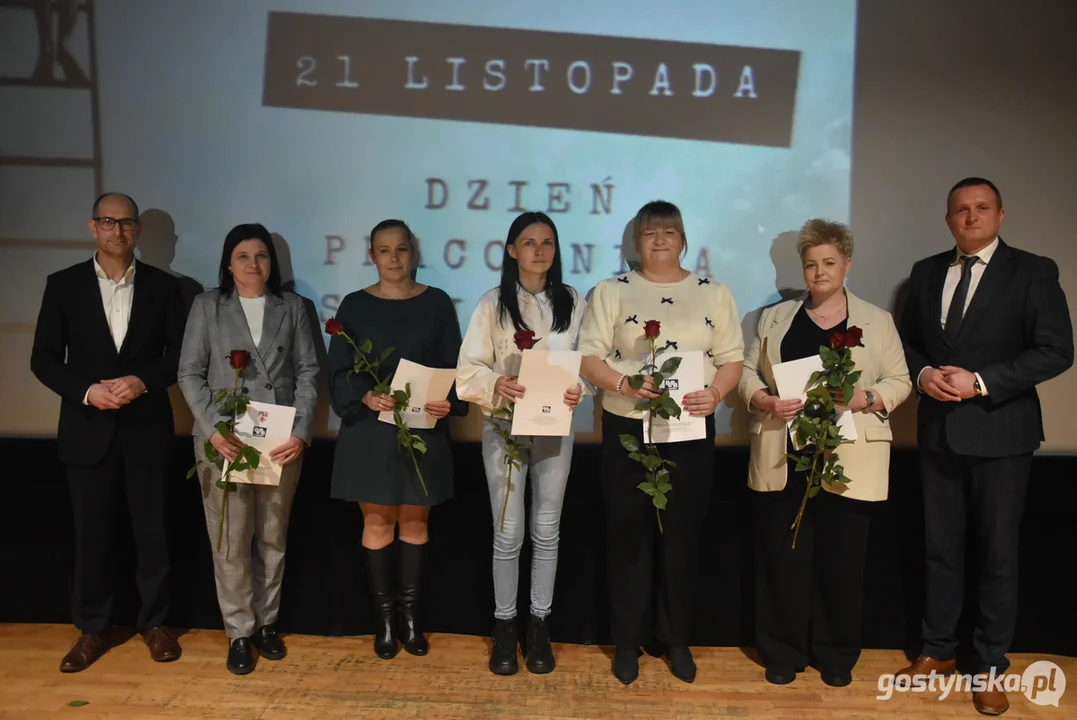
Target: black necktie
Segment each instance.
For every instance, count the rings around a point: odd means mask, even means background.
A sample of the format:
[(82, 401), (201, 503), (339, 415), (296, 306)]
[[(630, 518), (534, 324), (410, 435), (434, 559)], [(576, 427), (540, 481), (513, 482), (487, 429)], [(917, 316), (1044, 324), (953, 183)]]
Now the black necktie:
[(959, 259), (962, 264), (961, 277), (948, 310), (945, 329), (947, 336), (952, 340), (956, 339), (962, 321), (972, 275), (972, 268), (979, 259), (978, 256), (966, 256)]

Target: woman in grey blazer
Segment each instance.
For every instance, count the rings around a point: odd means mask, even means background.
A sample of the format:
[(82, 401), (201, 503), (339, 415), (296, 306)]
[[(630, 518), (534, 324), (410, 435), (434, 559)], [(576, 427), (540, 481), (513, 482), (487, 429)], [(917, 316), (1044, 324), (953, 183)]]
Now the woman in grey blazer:
[[(199, 469), (208, 534), (214, 547), (214, 570), (219, 603), (230, 644), (226, 667), (235, 674), (245, 674), (253, 670), (252, 643), (263, 659), (280, 660), (287, 651), (273, 627), (278, 615), (290, 507), (300, 473), (303, 451), (310, 442), (317, 395), (318, 362), (312, 331), (300, 297), (282, 291), (279, 266), (270, 234), (261, 224), (241, 224), (232, 229), (225, 238), (219, 273), (219, 288), (197, 295), (188, 319), (179, 364), (178, 383), (194, 417), (194, 446)], [(223, 545), (216, 551), (223, 491), (215, 485), (221, 473), (206, 460), (204, 446), (207, 439), (222, 456), (233, 460), (242, 445), (233, 437), (225, 438), (213, 426), (222, 419), (213, 395), (220, 390), (233, 388), (236, 375), (228, 359), (232, 350), (247, 350), (251, 361), (241, 374), (242, 393), (254, 401), (296, 407), (292, 438), (268, 454), (285, 468), (278, 486), (239, 484), (229, 497)]]

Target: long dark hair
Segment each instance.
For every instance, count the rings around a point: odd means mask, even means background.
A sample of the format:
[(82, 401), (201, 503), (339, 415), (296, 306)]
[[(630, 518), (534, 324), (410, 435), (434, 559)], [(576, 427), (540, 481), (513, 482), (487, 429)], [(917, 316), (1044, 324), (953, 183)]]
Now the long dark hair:
[(397, 219), (387, 219), (378, 223), (369, 233), (369, 250), (373, 253), (375, 237), (377, 233), (387, 230), (394, 229), (399, 229), (403, 231), (405, 235), (407, 243), (412, 254), (412, 258), (411, 277), (413, 281), (417, 280), (417, 271), (421, 262), (421, 254), (417, 239), (411, 229), (404, 221)]
[(519, 267), (517, 261), (509, 254), (509, 249), (530, 224), (540, 223), (552, 229), (555, 247), (555, 254), (552, 265), (547, 272), (545, 292), (552, 302), (553, 308), (553, 319), (552, 328), (553, 332), (563, 332), (569, 329), (576, 299), (562, 280), (561, 253), (557, 228), (551, 218), (542, 212), (525, 212), (517, 217), (510, 226), (506, 240), (501, 272), (500, 290), (497, 307), (499, 324), (504, 325), (506, 314), (511, 318), (514, 328), (518, 331), (530, 329), (523, 320), (520, 312), (517, 291), (519, 284)]
[(219, 271), (219, 290), (222, 296), (230, 297), (236, 288), (233, 276), (230, 270), (231, 256), (236, 246), (245, 240), (261, 240), (266, 247), (270, 262), (270, 268), (267, 284), (268, 291), (280, 297), (282, 291), (281, 273), (273, 241), (269, 232), (263, 225), (255, 223), (237, 225), (228, 233), (224, 241)]

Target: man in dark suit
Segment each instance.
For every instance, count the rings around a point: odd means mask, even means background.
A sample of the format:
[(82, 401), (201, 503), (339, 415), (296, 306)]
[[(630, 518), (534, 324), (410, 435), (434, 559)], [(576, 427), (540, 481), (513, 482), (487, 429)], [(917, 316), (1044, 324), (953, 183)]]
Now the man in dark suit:
[(72, 616), (82, 635), (61, 663), (61, 672), (83, 671), (108, 650), (115, 593), (114, 570), (120, 550), (118, 535), (123, 495), (126, 499), (137, 555), (136, 579), (142, 603), (137, 622), (154, 660), (161, 662), (179, 658), (180, 644), (165, 626), (169, 605), (169, 560), (165, 529), (165, 479), (175, 427), (167, 388), (175, 383), (185, 320), (179, 281), (159, 269), (135, 261), (134, 251), (141, 227), (137, 205), (127, 196), (112, 192), (97, 199), (89, 225), (98, 247), (93, 258), (48, 276), (34, 338), (30, 367), (39, 380), (62, 398), (57, 438), (59, 460), (67, 465), (75, 528), (76, 550)]
[[(966, 178), (955, 185), (948, 195), (946, 221), (958, 247), (917, 262), (911, 272), (908, 301), (899, 326), (910, 372), (919, 390), (918, 439), (924, 504), (927, 594), (921, 657), (898, 673), (910, 675), (953, 672), (957, 647), (956, 630), (963, 603), (966, 533), (970, 531), (979, 557), (978, 612), (973, 639), (974, 673), (1001, 679), (1009, 664), (1006, 657), (1016, 625), (1018, 589), (1018, 541), (1033, 453), (1044, 439), (1037, 385), (1064, 372), (1074, 363), (1073, 330), (1057, 267), (1054, 261), (1009, 246), (997, 235), (1004, 217), (999, 189), (985, 178)], [(974, 706), (983, 714), (996, 715), (1005, 712), (1009, 705), (1000, 681), (973, 691)]]

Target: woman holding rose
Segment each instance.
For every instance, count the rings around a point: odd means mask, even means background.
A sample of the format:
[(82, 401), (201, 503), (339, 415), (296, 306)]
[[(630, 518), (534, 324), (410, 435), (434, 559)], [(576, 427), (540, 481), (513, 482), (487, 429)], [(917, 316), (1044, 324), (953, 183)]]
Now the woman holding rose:
[[(803, 225), (798, 241), (807, 294), (765, 309), (747, 354), (739, 391), (751, 411), (749, 487), (756, 491), (756, 638), (769, 683), (788, 684), (810, 663), (819, 669), (824, 682), (832, 686), (847, 686), (861, 650), (864, 566), (872, 504), (887, 498), (890, 441), (889, 414), (909, 396), (911, 384), (899, 336), (889, 313), (856, 297), (843, 286), (853, 254), (853, 237), (845, 225), (816, 219)], [(808, 479), (785, 454), (791, 451), (787, 423), (802, 412), (814, 413), (818, 408), (804, 407), (799, 399), (779, 399), (772, 369), (778, 363), (818, 356), (821, 346), (850, 346), (855, 369), (861, 373), (847, 407), (853, 414), (857, 440), (841, 445), (836, 454), (849, 483), (822, 483), (822, 491), (807, 502), (794, 549), (791, 527), (806, 492)]]
[[(415, 281), (419, 260), (416, 239), (407, 225), (399, 220), (384, 220), (370, 231), (370, 257), (378, 272), (378, 282), (343, 298), (335, 318), (326, 322), (326, 330), (332, 337), (328, 351), (330, 404), (342, 421), (335, 449), (331, 496), (359, 504), (363, 517), (362, 545), (376, 608), (375, 654), (386, 660), (396, 656), (401, 641), (408, 654), (425, 655), (429, 646), (419, 627), (418, 610), (430, 508), (453, 497), (453, 462), (447, 422), (439, 422), (449, 415), (465, 416), (469, 407), (451, 391), (447, 400), (427, 402), (425, 413), (439, 421), (432, 430), (415, 429), (411, 432), (425, 442), (427, 452), (414, 455), (399, 445), (397, 426), (379, 420), (380, 413), (394, 409), (392, 396), (374, 391), (379, 382), (388, 383), (402, 358), (430, 368), (455, 368), (461, 340), (455, 307), (446, 292)], [(348, 337), (361, 346), (369, 340), (372, 361), (384, 356), (378, 369), (378, 382), (367, 372), (354, 372), (358, 356)]]
[[(207, 528), (214, 547), (213, 558), (218, 600), (230, 645), (226, 665), (231, 672), (242, 675), (253, 670), (252, 644), (266, 660), (280, 660), (287, 652), (275, 628), (279, 610), (290, 509), (302, 463), (302, 452), (310, 442), (317, 399), (318, 361), (311, 327), (300, 296), (282, 291), (280, 272), (272, 239), (265, 226), (245, 223), (232, 229), (225, 238), (219, 270), (219, 288), (197, 295), (187, 321), (178, 370), (178, 384), (192, 412)], [(239, 393), (253, 401), (296, 407), (291, 439), (269, 452), (269, 459), (284, 466), (278, 486), (239, 484), (229, 491), (226, 514), (222, 510), (226, 490), (216, 485), (222, 474), (206, 459), (206, 441), (219, 455), (232, 462), (243, 446), (234, 434), (224, 434), (214, 426), (223, 419), (214, 397), (220, 390), (234, 390), (238, 375)]]
[[(532, 494), (531, 527), (532, 552), (530, 617), (525, 644), (526, 666), (533, 674), (553, 671), (555, 663), (545, 619), (551, 611), (557, 564), (560, 516), (572, 458), (573, 436), (521, 438), (520, 469), (506, 465), (506, 439), (494, 428), (494, 423), (506, 434), (512, 421), (491, 415), (523, 397), (526, 390), (517, 380), (523, 350), (535, 347), (547, 350), (575, 350), (585, 304), (575, 289), (563, 283), (559, 238), (553, 221), (541, 212), (525, 212), (511, 223), (505, 245), (500, 286), (483, 295), (476, 306), (460, 351), (457, 374), (457, 390), (461, 399), (478, 404), (486, 418), (482, 436), (483, 455), (494, 518), (493, 575), (495, 598), (495, 624), (489, 669), (495, 674), (508, 675), (518, 671), (516, 612), (520, 554), (524, 539), (525, 504), (524, 487), (530, 469)], [(572, 409), (578, 405), (583, 390), (579, 384), (566, 390), (562, 401)]]
[[(602, 391), (602, 491), (607, 513), (608, 582), (611, 628), (616, 647), (612, 673), (626, 685), (637, 679), (639, 648), (645, 644), (651, 654), (665, 654), (675, 677), (692, 683), (697, 670), (688, 645), (695, 605), (699, 535), (709, 506), (714, 470), (714, 410), (736, 386), (741, 372), (743, 341), (736, 306), (728, 287), (684, 269), (679, 262), (688, 247), (680, 211), (674, 204), (657, 200), (642, 207), (633, 222), (640, 263), (639, 269), (600, 282), (595, 288), (580, 331), (579, 351), (583, 353), (582, 376)], [(677, 463), (670, 471), (671, 488), (660, 534), (653, 499), (637, 487), (645, 478), (643, 465), (630, 458), (619, 437), (630, 434), (641, 448), (645, 411), (641, 406), (661, 394), (648, 373), (637, 388), (630, 379), (650, 360), (652, 341), (669, 352), (703, 352), (705, 389), (684, 395), (682, 412), (706, 418), (706, 438), (659, 445), (661, 458)]]

